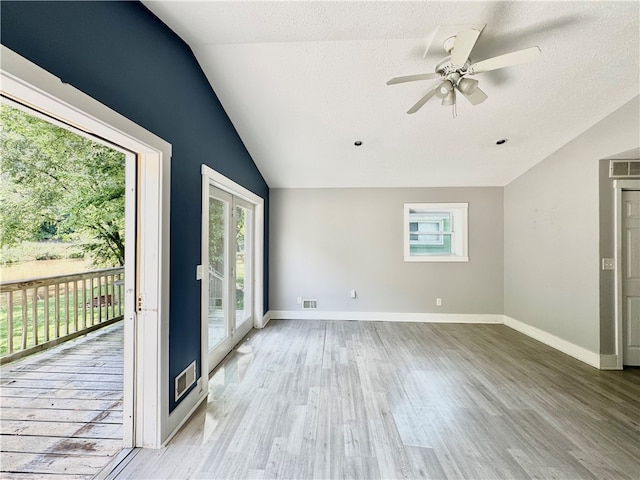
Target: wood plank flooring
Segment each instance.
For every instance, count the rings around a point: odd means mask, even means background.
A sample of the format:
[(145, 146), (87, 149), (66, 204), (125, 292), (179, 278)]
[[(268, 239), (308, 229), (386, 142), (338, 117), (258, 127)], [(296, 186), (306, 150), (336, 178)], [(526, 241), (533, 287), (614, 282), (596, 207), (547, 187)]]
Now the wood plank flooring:
[(253, 331), (221, 365), (209, 381), (209, 398), (165, 449), (136, 451), (136, 455), (112, 477), (120, 479), (249, 479), (378, 479), (456, 478), (481, 479), (640, 479), (640, 369), (631, 369), (621, 372), (599, 371), (501, 325), (474, 325), (272, 320), (263, 331)]
[(0, 478), (41, 479), (91, 479), (103, 469), (122, 448), (123, 352), (123, 328), (121, 322), (44, 352), (36, 354), (2, 367), (0, 387)]

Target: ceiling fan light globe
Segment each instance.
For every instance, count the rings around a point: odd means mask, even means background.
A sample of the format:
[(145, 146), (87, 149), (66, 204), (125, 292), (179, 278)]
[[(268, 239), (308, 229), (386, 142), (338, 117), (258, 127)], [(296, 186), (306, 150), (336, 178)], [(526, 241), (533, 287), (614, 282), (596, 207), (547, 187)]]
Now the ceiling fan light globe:
[(438, 87), (435, 93), (435, 95), (439, 98), (443, 99), (447, 97), (453, 90), (453, 86), (449, 81), (445, 81)]
[(444, 106), (450, 106), (455, 104), (456, 97), (455, 96), (455, 91), (451, 90), (443, 99), (441, 104)]
[(458, 81), (457, 87), (463, 94), (467, 95), (471, 94), (477, 90), (479, 81), (467, 78), (463, 78)]

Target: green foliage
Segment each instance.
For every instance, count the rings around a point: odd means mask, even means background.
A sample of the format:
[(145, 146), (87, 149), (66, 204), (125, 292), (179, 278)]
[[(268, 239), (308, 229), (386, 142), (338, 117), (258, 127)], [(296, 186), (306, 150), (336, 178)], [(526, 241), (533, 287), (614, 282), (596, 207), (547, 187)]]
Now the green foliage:
[[(227, 221), (226, 217), (226, 203), (218, 199), (210, 198), (209, 203), (209, 260), (210, 264), (217, 272), (222, 273), (224, 270), (224, 248), (225, 244), (224, 233), (224, 229)], [(243, 252), (245, 247), (245, 208), (236, 208), (235, 211), (237, 252)]]
[(226, 223), (225, 214), (225, 202), (216, 199), (210, 198), (209, 205), (209, 263), (218, 273), (224, 273), (224, 248), (225, 244), (224, 233), (224, 228)]
[(0, 199), (0, 246), (10, 246), (25, 241), (49, 239), (64, 240), (79, 240), (86, 252), (90, 253), (96, 265), (124, 265), (124, 203), (125, 189), (124, 154), (9, 106), (2, 105), (0, 111), (0, 188), (2, 192)]

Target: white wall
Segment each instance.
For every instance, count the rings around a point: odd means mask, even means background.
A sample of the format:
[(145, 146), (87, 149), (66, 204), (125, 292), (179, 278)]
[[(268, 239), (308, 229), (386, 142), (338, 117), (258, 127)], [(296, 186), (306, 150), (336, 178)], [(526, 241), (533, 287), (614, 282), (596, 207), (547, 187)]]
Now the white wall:
[[(301, 311), (295, 297), (318, 299), (320, 311), (485, 314), (501, 314), (503, 310), (503, 188), (400, 188), (346, 189), (270, 189), (270, 311)], [(403, 259), (403, 204), (412, 202), (469, 202), (469, 263), (405, 263)], [(349, 299), (350, 289), (357, 289), (357, 300)], [(436, 306), (436, 297), (444, 299), (441, 307)]]
[(504, 309), (505, 315), (598, 354), (600, 329), (599, 296), (600, 273), (599, 268), (599, 160), (621, 151), (640, 146), (639, 101), (636, 97), (505, 187), (504, 192)]

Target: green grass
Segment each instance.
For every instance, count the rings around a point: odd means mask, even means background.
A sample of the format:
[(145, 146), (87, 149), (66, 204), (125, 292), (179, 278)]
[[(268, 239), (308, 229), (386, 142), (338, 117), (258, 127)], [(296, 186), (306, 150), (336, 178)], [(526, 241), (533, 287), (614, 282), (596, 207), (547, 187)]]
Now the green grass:
[[(48, 300), (49, 316), (48, 336), (50, 340), (68, 335), (93, 324), (98, 324), (111, 318), (112, 305), (102, 307), (102, 317), (99, 319), (100, 311), (98, 307), (91, 308), (86, 307), (82, 294), (82, 290), (78, 290), (77, 310), (78, 322), (76, 330), (74, 300), (74, 291), (64, 292), (58, 295), (59, 311), (58, 335), (56, 335), (56, 301), (55, 294), (51, 293)], [(34, 329), (33, 312), (33, 298), (30, 291), (28, 291), (26, 309), (26, 349), (35, 346), (34, 330), (37, 332), (38, 344), (45, 342), (45, 333), (47, 329), (45, 323), (45, 299), (36, 300), (37, 320), (37, 328)], [(22, 350), (23, 336), (23, 315), (22, 296), (20, 292), (15, 292), (13, 296), (13, 352)], [(0, 357), (8, 354), (8, 321), (7, 294), (5, 293), (0, 304)], [(91, 302), (92, 298), (105, 294), (107, 288), (103, 285), (100, 290), (95, 286), (91, 295), (87, 292), (87, 301)], [(119, 300), (116, 292), (114, 300), (122, 302), (124, 298), (122, 292)], [(86, 325), (84, 325), (82, 315), (86, 310)], [(116, 316), (121, 305), (115, 304)], [(39, 288), (41, 297), (44, 293), (44, 288)], [(93, 309), (93, 323), (90, 316)], [(67, 324), (67, 307), (69, 320)]]
[(26, 241), (11, 247), (3, 246), (0, 250), (0, 265), (8, 265), (23, 262), (46, 259), (73, 259), (84, 258), (84, 253), (81, 248), (79, 243), (71, 242), (46, 241), (38, 242), (26, 242)]

